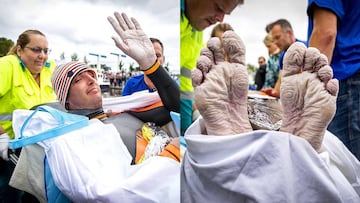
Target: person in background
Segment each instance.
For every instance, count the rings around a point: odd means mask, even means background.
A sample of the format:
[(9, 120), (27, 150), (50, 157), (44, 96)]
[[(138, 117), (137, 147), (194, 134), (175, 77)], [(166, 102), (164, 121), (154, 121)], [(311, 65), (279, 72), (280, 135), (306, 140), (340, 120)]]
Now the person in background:
[(181, 0), (180, 25), (180, 69), (180, 97), (181, 107), (180, 111), (181, 121), (181, 133), (182, 135), (192, 122), (194, 89), (192, 85), (191, 71), (195, 68), (197, 59), (203, 46), (203, 30), (208, 27), (218, 22), (222, 22), (226, 14), (230, 14), (237, 5), (243, 4), (243, 0), (196, 0), (198, 1), (190, 0)]
[(351, 0), (349, 1), (337, 1), (309, 0), (307, 9), (308, 19), (308, 39), (309, 47), (316, 47), (319, 51), (327, 56), (329, 63), (333, 69), (335, 78), (339, 79), (339, 93), (337, 99), (337, 107), (335, 116), (327, 129), (335, 134), (360, 161), (360, 99), (359, 95), (360, 83), (360, 23), (359, 19), (360, 15), (360, 1)]
[[(249, 121), (248, 110), (248, 77), (245, 60), (245, 46), (241, 39), (232, 31), (227, 31), (222, 36), (222, 42), (216, 38), (211, 38), (208, 43), (207, 50), (202, 51), (197, 64), (197, 75), (193, 75), (193, 82), (195, 89), (195, 101), (202, 116), (189, 129), (184, 136), (188, 147), (183, 157), (181, 172), (181, 198), (183, 202), (252, 202), (285, 202), (290, 202), (295, 199), (300, 202), (338, 202), (360, 202), (358, 189), (360, 164), (335, 136), (325, 130), (336, 112), (336, 100), (338, 89), (338, 81), (332, 78), (332, 70), (326, 61), (326, 57), (314, 48), (308, 48), (301, 42), (292, 43), (284, 57), (283, 78), (281, 88), (282, 123), (279, 131), (271, 130), (253, 130)], [(282, 180), (283, 174), (289, 174), (289, 182)], [(225, 60), (224, 55), (228, 55), (228, 61)], [(274, 175), (279, 178), (274, 181)], [(329, 140), (335, 141), (330, 145)]]
[(267, 61), (266, 68), (265, 82), (263, 88), (263, 89), (268, 88), (273, 88), (278, 89), (281, 87), (276, 88), (275, 85), (278, 78), (280, 69), (279, 66), (279, 62), (280, 50), (274, 42), (270, 34), (267, 34), (264, 39), (263, 42), (266, 47), (267, 47), (269, 55), (269, 57)]
[(265, 82), (266, 72), (266, 60), (264, 56), (260, 56), (258, 59), (259, 68), (258, 69), (255, 75), (255, 82), (256, 90), (261, 90)]
[(210, 36), (213, 37), (219, 37), (217, 38), (222, 39), (222, 37), (221, 37), (224, 32), (230, 30), (234, 30), (230, 24), (226, 23), (219, 23), (213, 27), (212, 31)]
[(48, 60), (48, 56), (50, 52), (46, 36), (40, 30), (27, 30), (20, 34), (15, 45), (10, 50), (8, 55), (0, 58), (0, 146), (1, 154), (0, 165), (0, 202), (17, 202), (22, 197), (24, 202), (30, 202), (28, 195), (21, 196), (22, 192), (10, 187), (8, 183), (15, 165), (8, 161), (8, 140), (14, 138), (14, 134), (11, 120), (12, 112), (17, 109), (29, 109), (38, 104), (55, 101), (56, 96), (53, 90), (50, 78), (56, 65), (53, 61)]
[[(151, 79), (159, 93), (163, 106), (151, 110), (147, 113), (153, 115), (147, 119), (144, 117), (144, 121), (137, 117), (126, 112), (114, 115), (105, 113), (102, 107), (102, 95), (97, 81), (95, 72), (85, 64), (80, 62), (72, 62), (55, 67), (52, 79), (53, 87), (62, 106), (70, 113), (82, 115), (92, 118), (99, 118), (105, 123), (112, 123), (118, 130), (134, 161), (138, 153), (138, 145), (136, 137), (136, 131), (141, 128), (144, 122), (152, 122), (159, 126), (165, 125), (171, 121), (170, 111), (179, 112), (179, 89), (176, 83), (162, 66), (157, 58), (151, 42), (138, 25), (135, 29), (136, 19), (129, 20), (126, 14), (120, 14), (115, 12), (116, 21), (112, 18), (108, 18), (114, 29), (118, 33), (122, 40), (127, 40), (128, 44), (124, 44), (117, 38), (113, 37), (117, 47), (121, 49), (126, 54), (137, 61), (142, 71)], [(177, 138), (173, 141), (178, 143)], [(123, 24), (128, 20), (128, 24)], [(175, 149), (174, 154), (177, 154)]]
[[(283, 61), (284, 56), (288, 48), (295, 42), (301, 42), (307, 45), (307, 43), (298, 39), (295, 37), (293, 29), (289, 21), (285, 19), (279, 19), (267, 25), (265, 29), (267, 33), (268, 33), (272, 36), (274, 43), (278, 46), (280, 50), (279, 63), (280, 70), (278, 79), (276, 83), (275, 87), (280, 87), (281, 84), (282, 73)], [(268, 88), (262, 91), (271, 96), (278, 97), (280, 96), (280, 88), (279, 89), (273, 88)]]
[[(153, 92), (156, 91), (155, 85), (152, 82), (149, 78), (149, 77), (144, 74), (140, 74), (140, 75), (132, 77), (128, 80), (122, 92), (122, 96), (130, 95), (134, 93), (139, 91), (148, 90), (149, 92)], [(157, 58), (161, 65), (163, 65), (165, 60), (163, 43), (158, 39), (154, 38), (150, 38), (151, 43), (152, 42)]]

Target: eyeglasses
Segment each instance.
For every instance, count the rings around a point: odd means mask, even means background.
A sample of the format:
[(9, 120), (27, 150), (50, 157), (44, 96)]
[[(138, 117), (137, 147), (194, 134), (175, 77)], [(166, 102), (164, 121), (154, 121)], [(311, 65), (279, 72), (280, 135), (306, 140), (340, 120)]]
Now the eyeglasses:
[(37, 54), (41, 54), (39, 53), (44, 52), (45, 55), (46, 53), (46, 55), (50, 54), (51, 50), (51, 49), (46, 48), (34, 47), (24, 47), (30, 49), (31, 51)]

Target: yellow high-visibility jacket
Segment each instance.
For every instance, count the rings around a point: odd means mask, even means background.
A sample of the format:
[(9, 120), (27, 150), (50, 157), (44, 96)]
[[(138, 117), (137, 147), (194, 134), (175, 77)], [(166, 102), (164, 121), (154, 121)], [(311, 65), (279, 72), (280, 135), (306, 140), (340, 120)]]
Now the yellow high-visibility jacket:
[(196, 67), (196, 62), (200, 54), (200, 51), (203, 46), (203, 31), (197, 31), (193, 29), (185, 15), (183, 9), (181, 13), (180, 32), (181, 37), (180, 46), (180, 51), (181, 55), (180, 62), (181, 71), (180, 80), (180, 95), (181, 99), (187, 99), (192, 100), (194, 90), (192, 85), (191, 74), (191, 70)]
[(12, 114), (15, 109), (29, 109), (36, 105), (48, 102), (56, 101), (56, 96), (52, 88), (51, 79), (53, 71), (56, 65), (54, 61), (48, 61), (40, 73), (40, 87), (36, 82), (30, 72), (16, 55), (9, 55), (0, 58), (0, 124), (5, 130), (12, 140), (14, 137), (11, 120)]

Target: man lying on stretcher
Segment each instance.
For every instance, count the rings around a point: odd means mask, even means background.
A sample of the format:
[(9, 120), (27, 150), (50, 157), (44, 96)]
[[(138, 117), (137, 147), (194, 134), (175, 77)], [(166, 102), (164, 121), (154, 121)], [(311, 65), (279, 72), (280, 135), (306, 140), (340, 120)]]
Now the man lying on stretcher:
[[(171, 122), (170, 111), (179, 112), (179, 87), (158, 62), (152, 43), (146, 35), (138, 36), (120, 30), (115, 24), (119, 23), (109, 19), (115, 29), (122, 38), (120, 41), (114, 38), (117, 46), (125, 53), (137, 61), (140, 67), (155, 85), (163, 104), (147, 111), (134, 113), (122, 113), (118, 115), (111, 115), (105, 114), (102, 107), (103, 103), (102, 99), (101, 90), (97, 80), (95, 71), (83, 63), (77, 62), (72, 62), (58, 66), (55, 70), (52, 79), (53, 87), (58, 97), (59, 102), (67, 109), (69, 113), (73, 113), (88, 116), (90, 119), (95, 118), (99, 118), (105, 123), (113, 123), (120, 133), (121, 137), (128, 148), (130, 153), (133, 157), (138, 159), (141, 155), (147, 142), (140, 136), (136, 137), (136, 131), (142, 127), (145, 121), (155, 123), (158, 127)], [(166, 147), (161, 154), (172, 158), (179, 161), (179, 138), (173, 138), (171, 142)], [(143, 30), (136, 30), (140, 33)], [(154, 116), (149, 117), (150, 114)]]
[[(151, 42), (134, 20), (130, 21), (125, 14), (121, 15), (117, 13), (115, 15), (118, 20), (115, 22), (111, 17), (109, 20), (126, 45), (122, 45), (114, 38), (118, 47), (125, 53), (136, 60), (143, 71), (152, 81), (157, 89), (163, 105), (149, 110), (145, 113), (154, 113), (152, 119), (143, 119), (141, 112), (133, 115), (129, 113), (113, 114), (103, 112), (103, 102), (100, 87), (97, 81), (96, 72), (85, 64), (80, 62), (72, 62), (58, 66), (55, 70), (52, 79), (53, 88), (61, 105), (67, 112), (75, 114), (84, 115), (91, 119), (97, 118), (106, 123), (112, 123), (118, 131), (123, 141), (133, 158), (133, 163), (139, 163), (144, 160), (144, 151), (149, 142), (142, 135), (150, 130), (155, 129), (153, 125), (148, 125), (147, 121), (157, 126), (165, 125), (171, 121), (170, 111), (179, 112), (179, 87), (158, 62)], [(37, 181), (42, 179), (36, 172), (36, 183), (30, 181), (35, 179), (30, 177), (28, 171), (21, 174), (26, 177), (21, 177), (20, 173), (16, 173), (16, 170), (10, 183), (14, 187), (34, 194), (37, 198), (46, 201), (43, 192), (43, 181)], [(158, 155), (167, 157), (180, 162), (179, 142), (179, 138), (170, 133), (168, 139), (162, 144), (166, 145)], [(24, 170), (34, 169), (34, 165), (38, 164), (41, 171), (43, 153), (33, 147), (31, 152), (27, 149), (22, 151), (27, 152), (27, 158), (20, 157), (19, 162), (26, 159), (27, 164), (20, 163), (19, 165), (25, 166)], [(136, 31), (134, 26), (125, 30), (121, 30), (125, 25), (119, 26), (118, 23), (124, 22), (124, 18), (128, 23), (136, 23)], [(34, 163), (39, 159), (41, 163)], [(126, 49), (122, 46), (129, 46)], [(141, 128), (141, 132), (136, 132)], [(119, 21), (120, 17), (123, 21)]]
[[(141, 69), (151, 80), (155, 86), (161, 99), (162, 105), (155, 105), (153, 108), (118, 114), (105, 113), (103, 110), (103, 101), (100, 88), (95, 71), (84, 63), (80, 62), (71, 62), (57, 66), (53, 74), (52, 81), (53, 87), (61, 106), (65, 108), (67, 112), (86, 116), (90, 119), (97, 118), (101, 120), (105, 123), (111, 123), (115, 126), (133, 158), (133, 163), (138, 162), (143, 154), (148, 142), (141, 134), (148, 128), (154, 130), (154, 125), (150, 128), (143, 124), (150, 122), (158, 126), (162, 126), (171, 122), (170, 111), (179, 112), (179, 87), (160, 64), (157, 59), (152, 43), (149, 38), (145, 35), (141, 29), (131, 33), (124, 31), (117, 25), (119, 21), (115, 22), (112, 18), (108, 19), (121, 38), (121, 43), (116, 37), (114, 40), (119, 48), (125, 53), (137, 61)], [(162, 156), (166, 156), (174, 159), (180, 161), (179, 143), (179, 139), (176, 135), (168, 133), (170, 138), (171, 142), (167, 138), (166, 146), (160, 154)], [(117, 14), (117, 18), (128, 18)], [(142, 132), (137, 130), (142, 129)]]

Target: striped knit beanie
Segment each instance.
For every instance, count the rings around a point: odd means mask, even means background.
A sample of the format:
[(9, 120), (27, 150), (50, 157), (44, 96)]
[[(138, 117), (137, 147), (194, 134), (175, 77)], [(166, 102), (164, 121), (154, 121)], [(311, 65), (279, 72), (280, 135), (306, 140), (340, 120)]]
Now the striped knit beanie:
[(70, 62), (60, 65), (58, 65), (55, 69), (53, 73), (52, 80), (52, 85), (54, 90), (61, 105), (65, 107), (66, 109), (65, 105), (70, 87), (71, 84), (74, 78), (81, 73), (85, 71), (89, 71), (93, 72), (96, 77), (96, 71), (84, 63), (80, 62)]

